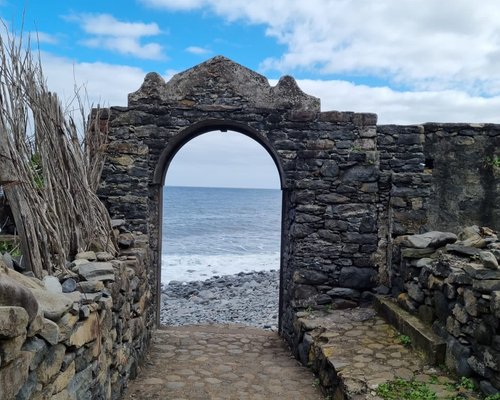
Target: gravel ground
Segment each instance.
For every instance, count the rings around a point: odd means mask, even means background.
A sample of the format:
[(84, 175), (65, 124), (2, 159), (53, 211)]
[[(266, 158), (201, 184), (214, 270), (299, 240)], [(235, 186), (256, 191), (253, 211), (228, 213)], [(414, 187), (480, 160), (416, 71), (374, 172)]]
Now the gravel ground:
[(279, 271), (272, 270), (213, 277), (207, 280), (187, 282), (171, 281), (166, 285), (162, 285), (161, 314), (161, 324), (166, 325), (221, 324), (235, 323), (273, 330), (277, 330), (278, 321)]

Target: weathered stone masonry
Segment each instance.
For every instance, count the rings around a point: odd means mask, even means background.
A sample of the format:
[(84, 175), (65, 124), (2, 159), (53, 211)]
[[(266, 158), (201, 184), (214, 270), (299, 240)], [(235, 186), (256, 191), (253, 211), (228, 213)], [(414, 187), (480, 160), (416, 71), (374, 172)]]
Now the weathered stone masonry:
[(101, 193), (113, 216), (126, 218), (132, 229), (149, 232), (154, 262), (150, 275), (152, 281), (158, 282), (160, 243), (161, 191), (164, 175), (169, 162), (181, 146), (195, 136), (214, 129), (231, 129), (250, 136), (262, 144), (274, 159), (280, 172), (283, 192), (283, 227), (281, 328), (285, 337), (293, 335), (291, 320), (293, 307), (307, 305), (311, 298), (322, 293), (318, 285), (342, 286), (362, 290), (371, 288), (375, 283), (376, 269), (371, 259), (377, 248), (378, 157), (376, 151), (376, 115), (370, 114), (320, 112), (318, 99), (303, 94), (290, 77), (283, 78), (275, 88), (270, 87), (265, 78), (223, 58), (218, 57), (176, 76), (167, 85), (157, 74), (149, 74), (140, 90), (129, 97), (129, 108), (111, 108), (109, 162), (105, 168)]
[[(130, 95), (128, 107), (110, 108), (108, 161), (104, 169), (100, 194), (114, 218), (126, 218), (129, 229), (149, 234), (152, 253), (152, 264), (149, 274), (150, 285), (158, 287), (160, 271), (162, 187), (169, 163), (182, 146), (196, 136), (212, 130), (234, 130), (249, 136), (262, 144), (274, 160), (280, 175), (283, 199), (280, 316), (281, 333), (292, 345), (299, 340), (292, 324), (295, 310), (310, 306), (339, 308), (352, 306), (370, 298), (370, 292), (381, 283), (389, 285), (387, 265), (391, 265), (392, 238), (399, 235), (420, 232), (434, 224), (460, 224), (466, 215), (471, 219), (477, 217), (469, 213), (441, 215), (439, 209), (443, 200), (452, 197), (454, 202), (467, 202), (468, 193), (456, 193), (445, 172), (447, 166), (452, 167), (457, 181), (461, 181), (464, 172), (447, 160), (455, 154), (470, 160), (471, 175), (475, 174), (479, 164), (484, 165), (485, 157), (498, 157), (499, 128), (495, 125), (487, 126), (428, 124), (420, 126), (377, 126), (376, 114), (345, 112), (321, 112), (319, 100), (303, 93), (292, 78), (284, 76), (274, 88), (262, 76), (222, 57), (217, 57), (175, 76), (166, 84), (158, 74), (148, 74), (141, 88)], [(498, 192), (499, 176), (487, 172), (475, 191), (493, 228), (500, 228), (498, 202), (490, 202), (487, 196)]]
[(65, 277), (56, 278), (49, 276), (42, 281), (19, 273), (12, 269), (0, 259), (0, 400), (25, 400), (29, 399), (78, 400), (119, 399), (131, 378), (135, 377), (138, 365), (145, 357), (155, 322), (153, 309), (149, 307), (151, 290), (147, 283), (148, 247), (147, 237), (124, 232), (119, 238), (121, 252), (117, 259), (108, 253), (83, 252), (77, 255), (75, 260), (69, 265), (70, 273)]

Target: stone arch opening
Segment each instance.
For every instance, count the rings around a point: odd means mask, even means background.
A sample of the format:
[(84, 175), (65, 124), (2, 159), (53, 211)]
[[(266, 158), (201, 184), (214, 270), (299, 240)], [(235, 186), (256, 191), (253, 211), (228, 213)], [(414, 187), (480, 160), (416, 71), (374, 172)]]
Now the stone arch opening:
[[(281, 316), (283, 303), (282, 286), (283, 244), (285, 240), (283, 236), (285, 219), (284, 218), (284, 194), (286, 179), (285, 173), (278, 154), (269, 141), (264, 137), (255, 129), (244, 124), (228, 120), (206, 120), (194, 124), (180, 131), (170, 143), (164, 149), (158, 160), (154, 175), (154, 179), (155, 185), (160, 185), (163, 189), (170, 166), (175, 157), (183, 147), (194, 139), (204, 134), (216, 131), (237, 135), (241, 134), (253, 140), (260, 145), (261, 148), (266, 151), (273, 161), (279, 180), (279, 189), (281, 190), (280, 211), (280, 230), (279, 251), (280, 255), (278, 264), (272, 266), (280, 271), (279, 294), (279, 298), (276, 299), (278, 303), (278, 308), (274, 312)], [(163, 251), (165, 232), (163, 232), (163, 213), (165, 200), (163, 197), (164, 191), (160, 189), (160, 198), (158, 202), (158, 216), (159, 238), (158, 251), (160, 258), (158, 265), (158, 274), (157, 317), (158, 323), (160, 323), (161, 299), (161, 289), (162, 280), (161, 275), (163, 266), (163, 262), (161, 258)], [(281, 325), (281, 318), (279, 318), (278, 325)]]
[(278, 154), (268, 139), (266, 138), (255, 129), (247, 125), (235, 121), (214, 119), (210, 119), (198, 122), (184, 129), (171, 140), (162, 152), (159, 158), (153, 177), (153, 184), (159, 184), (163, 185), (168, 168), (171, 162), (179, 150), (187, 143), (196, 137), (205, 133), (218, 130), (222, 132), (233, 131), (243, 134), (253, 139), (261, 145), (269, 153), (275, 164), (279, 174), (280, 182), (280, 186), (282, 190), (286, 188), (286, 176)]
[(387, 193), (392, 189), (386, 170), (394, 167), (392, 154), (397, 150), (395, 139), (384, 141), (380, 146), (385, 153), (378, 151), (376, 115), (350, 112), (321, 112), (319, 99), (304, 93), (292, 77), (285, 76), (274, 86), (263, 76), (223, 57), (219, 56), (174, 76), (166, 83), (159, 74), (148, 73), (140, 89), (129, 95), (127, 107), (111, 107), (109, 119), (102, 123), (109, 127), (106, 165), (103, 170), (100, 194), (113, 218), (125, 220), (122, 229), (140, 234), (148, 264), (141, 284), (149, 295), (148, 319), (152, 323), (157, 322), (160, 289), (159, 268), (161, 244), (160, 223), (163, 181), (167, 167), (178, 150), (191, 139), (210, 130), (232, 130), (247, 135), (263, 145), (274, 161), (279, 172), (282, 191), (281, 293), (279, 310), (280, 334), (295, 348), (302, 335), (297, 330), (298, 311), (311, 307), (336, 307), (353, 306), (377, 284), (378, 266), (382, 261), (386, 232), (378, 227), (386, 218)]

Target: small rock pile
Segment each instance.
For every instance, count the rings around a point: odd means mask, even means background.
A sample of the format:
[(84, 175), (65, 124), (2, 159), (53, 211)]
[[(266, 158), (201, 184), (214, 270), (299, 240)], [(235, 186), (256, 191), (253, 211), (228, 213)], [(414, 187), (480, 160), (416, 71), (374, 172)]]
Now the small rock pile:
[(161, 313), (161, 323), (167, 325), (214, 324), (223, 324), (230, 323), (248, 325), (268, 329), (277, 330), (278, 318), (279, 284), (279, 271), (272, 270), (246, 273), (224, 276), (216, 276), (204, 281), (183, 282), (173, 281), (166, 285), (162, 286)]
[(419, 317), (422, 321), (432, 326), (433, 330), (447, 341), (446, 362), (447, 366), (461, 376), (471, 376), (477, 379), (483, 392), (488, 394), (497, 393), (500, 389), (500, 242), (495, 232), (488, 228), (473, 226), (464, 229), (458, 236), (448, 232), (429, 232), (424, 234), (398, 237), (395, 241), (392, 270), (392, 289), (400, 306)]

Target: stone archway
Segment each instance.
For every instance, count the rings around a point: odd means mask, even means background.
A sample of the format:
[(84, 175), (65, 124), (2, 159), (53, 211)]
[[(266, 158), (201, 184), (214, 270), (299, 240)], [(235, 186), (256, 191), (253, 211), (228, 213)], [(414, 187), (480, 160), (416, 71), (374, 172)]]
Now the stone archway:
[[(193, 139), (205, 133), (218, 130), (222, 132), (233, 131), (248, 136), (260, 144), (268, 153), (274, 162), (278, 172), (280, 181), (280, 188), (282, 193), (281, 242), (281, 246), (286, 238), (283, 233), (285, 228), (284, 223), (284, 198), (286, 191), (286, 176), (282, 166), (279, 155), (272, 146), (268, 139), (254, 129), (241, 123), (228, 120), (205, 120), (196, 123), (179, 132), (168, 144), (164, 149), (159, 158), (153, 177), (153, 184), (159, 189), (158, 198), (159, 200), (152, 205), (157, 207), (156, 212), (158, 219), (153, 229), (159, 229), (158, 234), (159, 240), (157, 252), (159, 258), (158, 265), (159, 270), (157, 274), (161, 273), (162, 236), (163, 206), (163, 188), (167, 172), (170, 164), (179, 150), (186, 144)], [(283, 304), (282, 282), (283, 278), (281, 274), (283, 270), (283, 251), (281, 251), (280, 258), (280, 280), (278, 324), (281, 328), (281, 311)], [(156, 281), (157, 286), (156, 291), (161, 293), (161, 283), (160, 274)], [(160, 310), (160, 298), (157, 297), (156, 309)]]
[[(296, 340), (293, 319), (296, 311), (309, 305), (335, 304), (341, 301), (355, 303), (363, 291), (374, 287), (377, 270), (374, 260), (378, 241), (379, 166), (376, 139), (376, 116), (372, 114), (321, 112), (319, 99), (303, 93), (291, 77), (284, 77), (272, 88), (266, 78), (223, 57), (217, 57), (177, 75), (167, 83), (157, 74), (149, 73), (139, 91), (129, 94), (128, 107), (110, 108), (108, 159), (104, 169), (100, 194), (114, 218), (125, 218), (130, 230), (143, 232), (149, 236), (151, 263), (149, 283), (154, 297), (158, 297), (161, 232), (160, 218), (161, 192), (164, 175), (170, 161), (180, 147), (195, 136), (213, 129), (235, 130), (253, 138), (263, 145), (275, 162), (280, 173), (283, 196), (281, 275), (280, 333), (290, 342)], [(345, 290), (331, 290), (339, 286)]]

